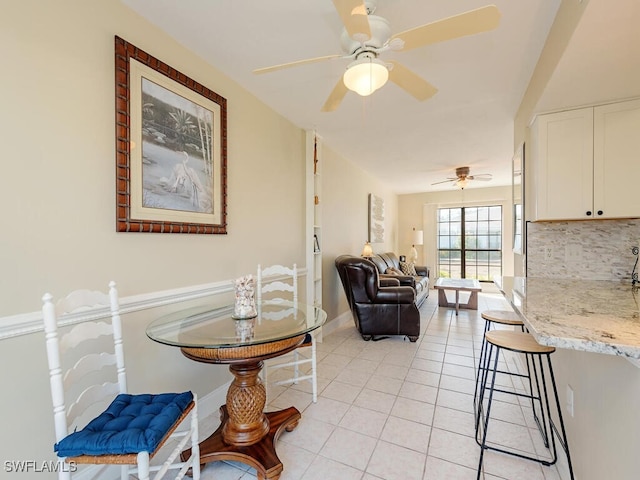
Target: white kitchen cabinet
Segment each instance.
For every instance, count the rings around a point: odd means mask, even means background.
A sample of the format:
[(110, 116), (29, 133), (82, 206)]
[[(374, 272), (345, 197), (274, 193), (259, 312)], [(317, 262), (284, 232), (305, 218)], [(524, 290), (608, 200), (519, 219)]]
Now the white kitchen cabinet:
[(532, 128), (532, 140), (531, 157), (534, 167), (535, 197), (535, 220), (550, 220), (580, 218), (586, 218), (586, 212), (593, 210), (593, 108), (586, 108), (538, 116)]
[(640, 198), (637, 193), (640, 176), (640, 150), (635, 140), (640, 136), (640, 100), (636, 100), (566, 111), (538, 116), (533, 124), (531, 133), (532, 145), (530, 151), (534, 169), (534, 220), (557, 220), (640, 217)]
[(607, 218), (640, 217), (640, 100), (600, 106), (594, 109), (594, 214)]

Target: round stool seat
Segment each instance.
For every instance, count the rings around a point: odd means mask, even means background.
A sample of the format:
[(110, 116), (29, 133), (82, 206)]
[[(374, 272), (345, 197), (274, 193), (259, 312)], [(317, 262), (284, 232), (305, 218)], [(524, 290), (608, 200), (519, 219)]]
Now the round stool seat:
[(500, 324), (507, 325), (522, 326), (523, 322), (516, 312), (505, 310), (488, 310), (481, 313), (482, 318), (488, 321)]
[(487, 342), (501, 348), (512, 351), (528, 354), (549, 354), (555, 351), (555, 347), (542, 345), (537, 342), (531, 334), (513, 331), (503, 330), (492, 330), (485, 333), (485, 337)]

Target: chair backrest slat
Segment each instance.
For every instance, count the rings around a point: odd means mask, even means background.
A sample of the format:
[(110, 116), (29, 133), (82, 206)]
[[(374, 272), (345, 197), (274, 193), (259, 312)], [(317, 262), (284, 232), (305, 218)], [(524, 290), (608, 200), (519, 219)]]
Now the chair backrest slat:
[(61, 353), (64, 354), (69, 350), (76, 347), (83, 342), (92, 339), (96, 339), (102, 336), (113, 335), (113, 329), (110, 324), (102, 321), (97, 322), (86, 322), (76, 325), (67, 333), (60, 336), (60, 345)]
[(66, 416), (68, 425), (71, 426), (75, 425), (76, 420), (83, 415), (86, 410), (92, 405), (108, 400), (112, 400), (119, 392), (119, 387), (117, 382), (106, 382), (99, 385), (91, 385), (80, 393), (75, 401), (71, 402), (68, 407)]
[[(54, 417), (56, 440), (60, 440), (66, 436), (78, 418), (82, 417), (86, 408), (98, 402), (113, 398), (117, 393), (127, 393), (122, 336), (122, 329), (115, 282), (110, 282), (108, 294), (96, 291), (76, 290), (55, 304), (52, 295), (47, 293), (43, 297), (43, 313)], [(110, 314), (110, 321), (86, 321), (76, 325), (63, 335), (58, 334), (59, 320), (66, 315), (82, 313), (93, 319), (105, 317), (105, 308)], [(81, 345), (89, 340), (102, 347), (104, 342), (98, 339), (104, 336), (111, 336), (111, 351), (86, 353), (87, 349)], [(76, 392), (81, 391), (75, 398), (66, 399), (64, 395), (70, 395), (70, 391)], [(88, 385), (95, 382), (98, 377), (104, 383), (97, 385)], [(106, 378), (109, 368), (114, 372)]]
[(284, 292), (290, 292), (293, 294), (295, 290), (293, 286), (284, 282), (280, 281), (274, 281), (263, 285), (262, 289), (262, 293), (277, 292), (277, 291)]
[[(257, 269), (257, 300), (259, 304), (262, 300), (262, 293), (285, 292), (292, 294), (284, 296), (278, 298), (295, 302), (298, 302), (297, 287), (297, 265), (294, 263), (292, 268), (281, 265), (273, 265), (263, 269), (259, 263)], [(286, 283), (287, 277), (290, 277), (290, 283)], [(270, 296), (270, 300), (276, 298)]]
[(65, 372), (63, 379), (65, 389), (69, 389), (73, 384), (77, 382), (87, 375), (100, 370), (105, 367), (113, 366), (117, 364), (116, 355), (105, 352), (99, 353), (92, 353), (82, 357), (70, 368)]

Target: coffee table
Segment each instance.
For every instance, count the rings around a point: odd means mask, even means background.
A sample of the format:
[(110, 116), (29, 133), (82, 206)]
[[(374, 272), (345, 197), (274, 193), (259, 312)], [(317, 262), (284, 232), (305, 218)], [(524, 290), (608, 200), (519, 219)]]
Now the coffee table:
[[(440, 277), (436, 282), (434, 288), (438, 290), (438, 305), (441, 307), (455, 307), (456, 317), (458, 314), (460, 308), (477, 310), (477, 293), (481, 291), (482, 289), (478, 280), (472, 279), (453, 279)], [(468, 303), (460, 304), (459, 297), (460, 291), (470, 291), (470, 296), (467, 302)], [(455, 290), (455, 302), (449, 302), (446, 296), (446, 290)]]

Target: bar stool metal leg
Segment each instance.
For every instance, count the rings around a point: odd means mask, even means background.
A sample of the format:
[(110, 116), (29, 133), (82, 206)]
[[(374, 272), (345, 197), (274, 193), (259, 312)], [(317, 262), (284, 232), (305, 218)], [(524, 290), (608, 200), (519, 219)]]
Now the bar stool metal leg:
[[(484, 452), (486, 448), (487, 433), (490, 413), (493, 397), (496, 377), (497, 373), (497, 366), (499, 358), (499, 349), (497, 349), (495, 358), (490, 390), (489, 395), (487, 410), (483, 427), (483, 435), (480, 454), (479, 465), (477, 473), (477, 480), (481, 480), (482, 468)], [(488, 367), (483, 374), (483, 382), (479, 401), (478, 418), (476, 422), (476, 442), (477, 440), (477, 425), (482, 412), (483, 398), (484, 397)], [(493, 349), (493, 345), (490, 345), (487, 363), (487, 368)]]
[[(489, 310), (482, 312), (481, 316), (485, 321), (483, 336), (479, 358), (478, 367), (476, 374), (476, 382), (474, 394), (474, 413), (476, 416), (476, 431), (478, 427), (477, 419), (477, 411), (478, 407), (477, 402), (481, 373), (485, 367), (484, 360), (486, 353), (486, 340), (485, 335), (491, 328), (492, 324), (498, 324), (508, 326), (520, 327), (521, 331), (525, 331), (524, 323), (515, 312), (507, 310)], [(529, 384), (529, 390), (531, 393), (531, 379), (528, 356), (527, 359), (527, 373)], [(501, 373), (513, 375), (511, 372), (499, 371)]]
[[(481, 478), (484, 455), (484, 450), (491, 450), (534, 461), (549, 466), (555, 464), (558, 458), (556, 440), (557, 434), (561, 446), (566, 453), (570, 476), (572, 480), (574, 476), (556, 383), (551, 362), (550, 354), (556, 351), (554, 347), (539, 345), (530, 334), (510, 331), (489, 331), (484, 335), (488, 345), (488, 351), (484, 360), (479, 389), (479, 396), (476, 411), (476, 441), (481, 447), (477, 478)], [(488, 431), (495, 392), (500, 392), (530, 398), (532, 402), (534, 416), (546, 447), (550, 450), (551, 458), (547, 459), (536, 456), (526, 455), (517, 451), (488, 444)], [(537, 394), (530, 390), (530, 395), (495, 387), (497, 374), (501, 373), (497, 367), (502, 349), (531, 356), (531, 363), (536, 386)], [(543, 355), (547, 357), (547, 363), (560, 424), (559, 431), (551, 416), (548, 387), (542, 360)], [(536, 400), (539, 406), (541, 423), (537, 417), (535, 408)], [(484, 400), (489, 388), (486, 412), (484, 412)], [(478, 439), (479, 427), (482, 427), (482, 439)], [(489, 371), (491, 371), (491, 380), (489, 383)], [(538, 365), (536, 365), (535, 357), (537, 357)]]
[[(575, 479), (574, 476), (568, 443), (565, 426), (564, 425), (561, 407), (553, 370), (550, 355), (547, 355), (548, 365), (550, 375), (554, 392), (555, 402), (556, 400), (556, 406), (558, 413), (561, 431), (561, 435), (560, 439), (562, 448), (565, 450), (567, 457), (567, 461), (571, 480)], [(553, 429), (558, 433), (557, 429), (553, 423), (551, 423)], [(552, 439), (553, 437), (553, 431), (552, 433)]]

